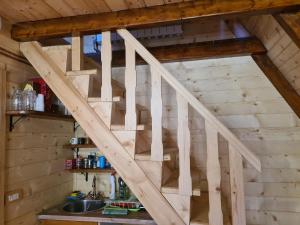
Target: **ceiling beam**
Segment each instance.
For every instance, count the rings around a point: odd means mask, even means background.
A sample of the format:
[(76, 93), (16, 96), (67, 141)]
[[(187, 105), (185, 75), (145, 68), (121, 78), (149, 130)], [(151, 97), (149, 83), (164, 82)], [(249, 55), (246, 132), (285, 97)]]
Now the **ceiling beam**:
[(262, 54), (260, 55), (252, 55), (252, 57), (256, 63), (264, 73), (266, 76), (281, 95), (286, 101), (299, 118), (300, 118), (300, 97), (296, 91), (291, 85), (288, 81), (275, 65), (273, 63), (267, 54)]
[(274, 15), (274, 17), (277, 21), (282, 27), (294, 42), (298, 47), (299, 49), (300, 47), (300, 12), (296, 13), (292, 13), (278, 14)]
[[(266, 53), (266, 49), (260, 41), (260, 40), (254, 37), (247, 38), (242, 38), (232, 39), (213, 41), (202, 42), (198, 43), (182, 44), (166, 46), (147, 48), (161, 63), (168, 62), (183, 61), (192, 60), (196, 60), (212, 58), (230, 57), (237, 56), (242, 56), (256, 54), (262, 54)], [(114, 66), (125, 66), (125, 53), (124, 49), (119, 51), (113, 51), (112, 64)], [(142, 58), (137, 55), (136, 60), (136, 64), (145, 64), (145, 62)], [(94, 59), (99, 62), (99, 55), (94, 55)]]
[(300, 4), (299, 0), (278, 0), (274, 1), (270, 0), (218, 0), (214, 1), (208, 0), (197, 0), (151, 7), (126, 10), (115, 12), (69, 17), (37, 21), (18, 23), (13, 26), (12, 31), (12, 36), (15, 40), (22, 41), (29, 41), (52, 37), (58, 37), (67, 36), (74, 32), (79, 32), (83, 34), (87, 34), (116, 29), (121, 28), (128, 28), (176, 21), (189, 19), (200, 18), (246, 14), (273, 13), (279, 13), (285, 10), (296, 10), (300, 8)]

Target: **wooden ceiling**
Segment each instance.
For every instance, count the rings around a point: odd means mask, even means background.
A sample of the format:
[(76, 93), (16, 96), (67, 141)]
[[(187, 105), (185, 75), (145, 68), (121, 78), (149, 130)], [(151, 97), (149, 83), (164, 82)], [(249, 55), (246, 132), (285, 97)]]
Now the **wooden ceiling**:
[(0, 0), (0, 16), (6, 18), (9, 22), (13, 23), (31, 21), (41, 20), (55, 18), (89, 14), (108, 12), (117, 11), (135, 8), (141, 8), (153, 6), (158, 5), (163, 5), (172, 3), (183, 2), (183, 0), (87, 0), (89, 1), (83, 0)]

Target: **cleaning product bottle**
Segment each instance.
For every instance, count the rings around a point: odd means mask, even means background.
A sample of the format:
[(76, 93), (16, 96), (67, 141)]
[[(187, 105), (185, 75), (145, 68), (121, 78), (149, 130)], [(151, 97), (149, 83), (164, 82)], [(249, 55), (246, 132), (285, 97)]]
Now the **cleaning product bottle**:
[(113, 200), (115, 199), (116, 185), (115, 187), (116, 183), (115, 185), (116, 180), (115, 175), (113, 172), (110, 176), (111, 189), (110, 194), (110, 199)]
[(128, 197), (129, 190), (126, 184), (120, 176), (118, 180), (119, 186), (119, 198), (121, 199), (125, 199), (125, 201)]

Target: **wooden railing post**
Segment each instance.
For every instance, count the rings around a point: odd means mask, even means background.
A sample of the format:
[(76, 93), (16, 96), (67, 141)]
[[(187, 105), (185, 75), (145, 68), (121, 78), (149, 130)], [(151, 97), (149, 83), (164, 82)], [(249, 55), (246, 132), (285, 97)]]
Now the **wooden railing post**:
[(102, 77), (101, 96), (101, 101), (112, 101), (112, 93), (111, 74), (111, 64), (112, 56), (111, 37), (111, 33), (108, 31), (102, 33), (102, 46), (101, 51), (102, 71)]
[(128, 130), (136, 130), (137, 125), (136, 112), (136, 83), (135, 54), (135, 50), (125, 39), (126, 59), (125, 79), (126, 97), (126, 104), (125, 125), (125, 129)]
[(238, 151), (229, 143), (229, 152), (230, 174), (230, 178), (231, 194), (232, 216), (232, 225), (246, 225), (245, 204), (244, 190), (243, 171), (242, 157)]
[(188, 103), (181, 95), (177, 93), (177, 103), (178, 117), (177, 140), (179, 151), (179, 194), (181, 195), (192, 196), (192, 184), (190, 164), (190, 133), (188, 121)]
[(150, 66), (151, 72), (151, 107), (152, 129), (152, 133), (151, 154), (151, 160), (156, 161), (163, 161), (163, 153), (162, 132), (162, 107), (161, 78), (160, 74), (156, 71), (154, 67)]
[(74, 71), (78, 71), (82, 69), (83, 67), (83, 43), (82, 38), (79, 33), (73, 33), (72, 36), (72, 70)]
[(206, 136), (207, 148), (207, 178), (208, 182), (209, 202), (209, 225), (223, 225), (223, 217), (221, 199), (221, 187), (220, 189), (221, 181), (221, 173), (219, 160), (218, 143), (218, 133), (216, 129), (212, 125), (205, 121)]

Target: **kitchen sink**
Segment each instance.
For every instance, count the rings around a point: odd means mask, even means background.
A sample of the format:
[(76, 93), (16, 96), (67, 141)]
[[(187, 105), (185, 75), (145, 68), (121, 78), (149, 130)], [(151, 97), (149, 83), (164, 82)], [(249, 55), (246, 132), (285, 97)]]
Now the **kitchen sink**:
[(95, 211), (100, 209), (105, 206), (105, 202), (101, 200), (75, 200), (77, 201), (72, 201), (68, 202), (64, 205), (62, 209), (67, 212), (74, 213), (83, 213)]

